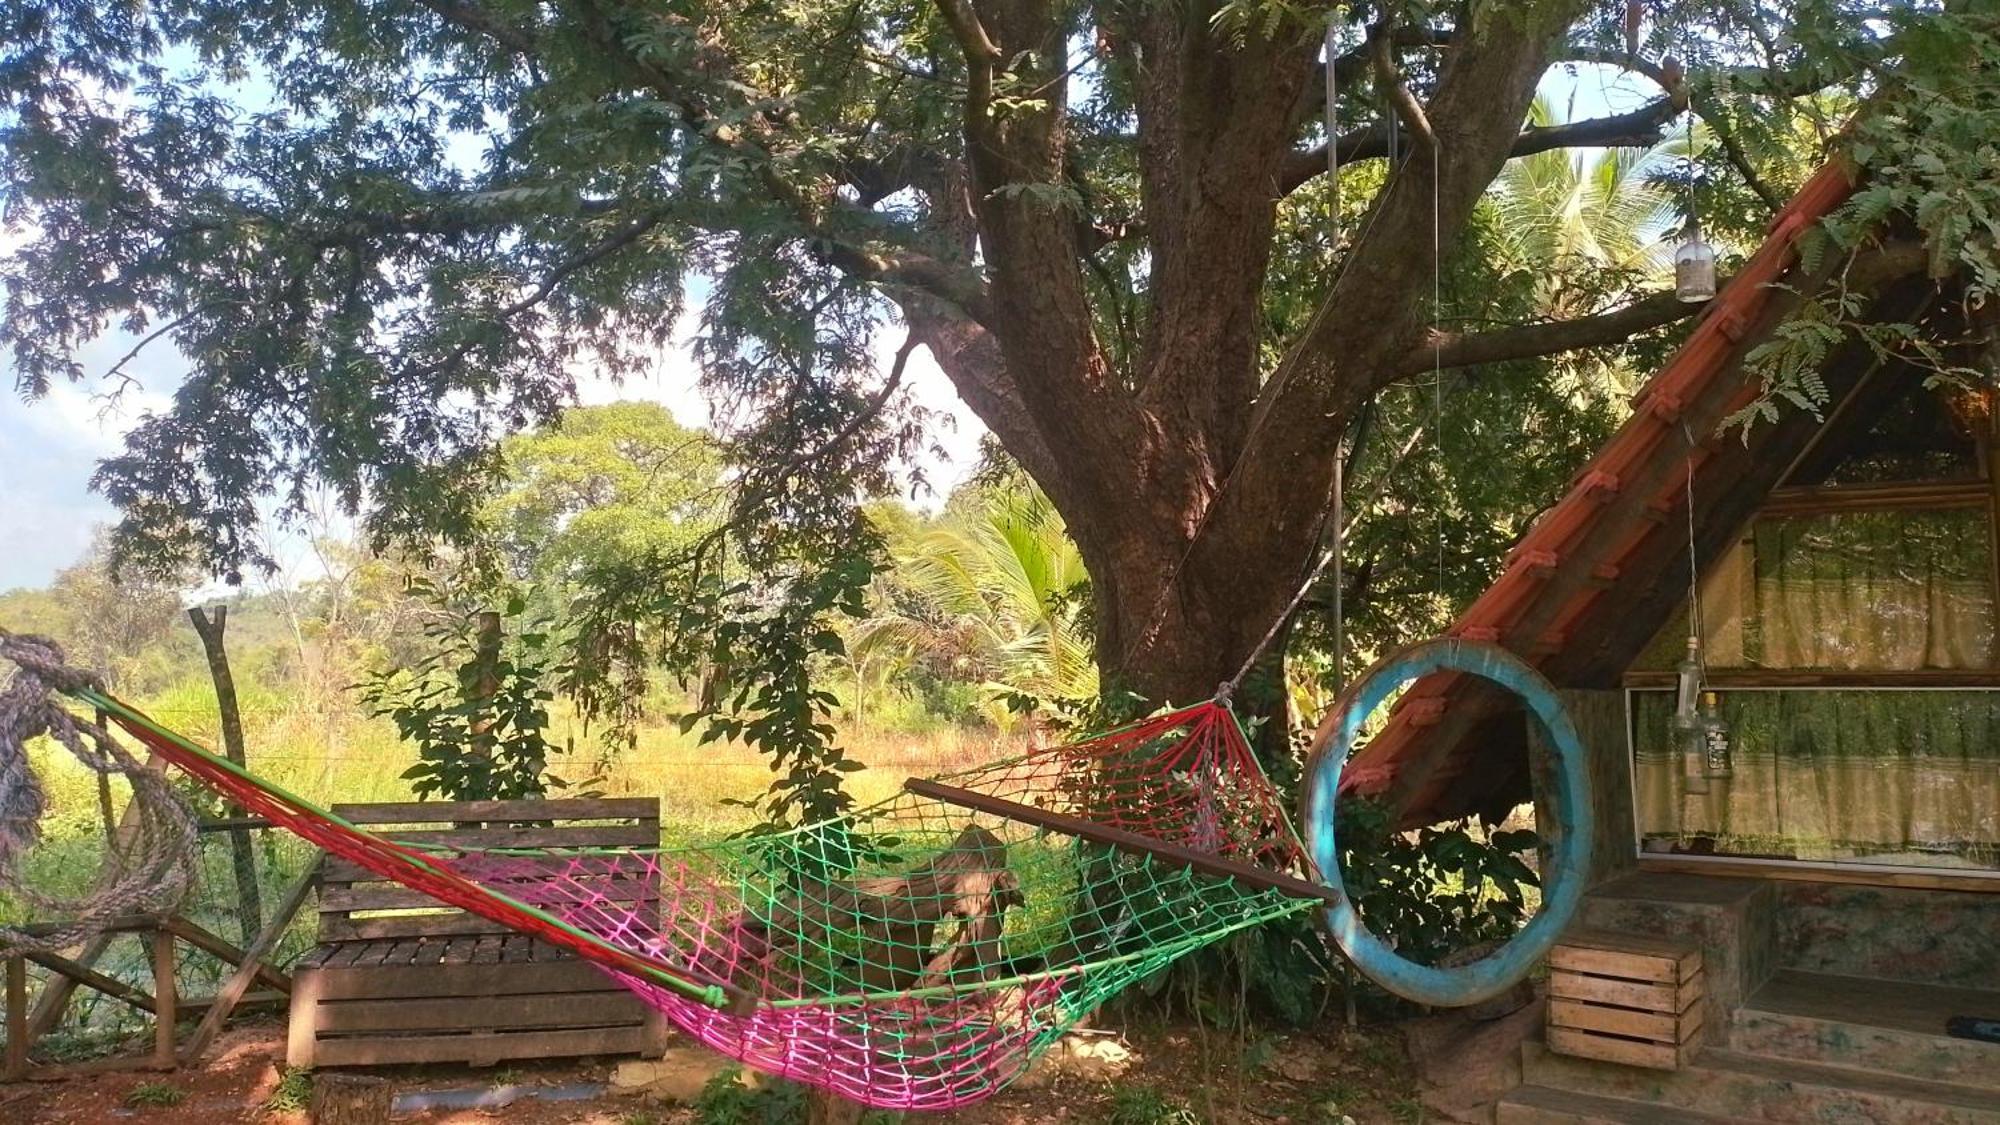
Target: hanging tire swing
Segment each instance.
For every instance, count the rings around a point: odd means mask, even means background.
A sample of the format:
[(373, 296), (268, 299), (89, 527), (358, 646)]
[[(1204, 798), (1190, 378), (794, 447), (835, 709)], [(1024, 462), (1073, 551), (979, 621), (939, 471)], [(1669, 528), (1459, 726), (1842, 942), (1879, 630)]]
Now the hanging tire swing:
[[(1301, 820), (1309, 853), (1325, 884), (1341, 892), (1323, 919), (1336, 944), (1362, 974), (1398, 996), (1432, 1006), (1465, 1006), (1500, 994), (1520, 981), (1548, 951), (1577, 913), (1588, 878), (1594, 826), (1588, 766), (1582, 741), (1550, 682), (1518, 656), (1496, 645), (1445, 637), (1413, 646), (1382, 659), (1343, 694), (1331, 721), (1321, 726), (1308, 761)], [(1517, 695), (1542, 727), (1555, 761), (1557, 831), (1549, 870), (1544, 873), (1542, 906), (1533, 918), (1499, 950), (1470, 964), (1445, 969), (1411, 962), (1366, 928), (1354, 907), (1340, 871), (1335, 812), (1340, 777), (1365, 719), (1392, 695), (1425, 676), (1442, 671), (1465, 673), (1493, 682)]]

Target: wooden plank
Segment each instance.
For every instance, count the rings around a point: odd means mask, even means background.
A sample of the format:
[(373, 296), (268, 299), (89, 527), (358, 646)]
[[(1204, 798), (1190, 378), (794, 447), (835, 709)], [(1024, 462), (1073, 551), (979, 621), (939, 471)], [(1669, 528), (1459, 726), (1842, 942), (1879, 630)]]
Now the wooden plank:
[[(1687, 1037), (1685, 1033), (1699, 1026), (1699, 1016), (1685, 1017), (1665, 1012), (1651, 1012), (1564, 999), (1552, 999), (1549, 1004), (1548, 1019), (1551, 1026), (1608, 1033), (1638, 1039), (1669, 1043), (1680, 1043)], [(1702, 1010), (1698, 1005), (1692, 1012), (1698, 1013)]]
[(356, 825), (409, 824), (448, 824), (470, 821), (555, 821), (597, 819), (660, 820), (660, 800), (648, 797), (580, 798), (405, 802), (338, 803), (331, 806), (334, 813)]
[(591, 963), (576, 957), (568, 960), (535, 964), (482, 964), (368, 969), (316, 970), (318, 997), (322, 1003), (330, 1000), (470, 996), (602, 990), (608, 977)]
[(1554, 998), (1589, 1001), (1655, 1012), (1678, 1013), (1685, 990), (1675, 985), (1651, 984), (1559, 971), (1550, 976), (1549, 995)]
[(560, 849), (659, 848), (662, 839), (657, 828), (648, 825), (626, 826), (613, 825), (597, 827), (499, 827), (495, 828), (402, 830), (381, 833), (385, 838), (402, 843), (473, 849)]
[(469, 937), (451, 938), (439, 962), (448, 965), (470, 964), (477, 947), (477, 938)]
[[(586, 853), (553, 853), (545, 857), (549, 867), (573, 875), (597, 875), (608, 874), (643, 877), (648, 869), (647, 848), (620, 847), (608, 850), (601, 849)], [(352, 862), (334, 857), (329, 860), (323, 880), (323, 887), (339, 887), (351, 884), (390, 883), (384, 876)], [(448, 866), (453, 856), (441, 856)], [(513, 858), (524, 860), (534, 857), (522, 856)]]
[(923, 779), (911, 778), (904, 783), (906, 791), (943, 802), (1086, 839), (1141, 856), (1158, 859), (1182, 867), (1299, 897), (1334, 903), (1340, 900), (1339, 892), (1304, 879), (1198, 851), (1068, 815)]
[[(327, 886), (321, 893), (318, 908), (322, 914), (361, 911), (403, 910), (444, 907), (439, 901), (423, 891), (388, 882), (374, 882)], [(557, 873), (540, 878), (503, 881), (481, 880), (482, 884), (504, 893), (517, 896), (529, 888), (538, 888), (534, 893), (547, 893), (538, 889), (557, 882), (580, 898), (596, 896), (618, 903), (634, 903), (657, 900), (662, 894), (658, 881), (644, 878), (609, 878), (595, 875), (575, 880)]]
[(462, 1062), (485, 1066), (504, 1060), (606, 1054), (637, 1054), (643, 1047), (643, 1029), (634, 1027), (573, 1030), (549, 1030), (486, 1035), (399, 1036), (380, 1039), (328, 1039), (316, 1044), (316, 1067), (369, 1066), (409, 1063)]
[(176, 976), (175, 933), (164, 927), (151, 934), (155, 1019), (155, 1037), (152, 1064), (159, 1069), (170, 1070), (176, 1065), (175, 1036), (178, 1013)]
[(7, 957), (5, 961), (5, 1013), (7, 1041), (4, 1063), (0, 1065), (0, 1080), (17, 1081), (25, 1076), (27, 1069), (29, 1034), (26, 962), (20, 955)]
[(1686, 857), (1641, 854), (1637, 862), (1640, 871), (1777, 879), (1810, 882), (1993, 894), (2000, 894), (2000, 872), (1937, 872), (1902, 869), (1870, 869), (1864, 864), (1829, 865), (1793, 860), (1762, 861), (1721, 857)]
[(1548, 959), (1550, 968), (1652, 983), (1678, 984), (1681, 979), (1682, 957), (1606, 950), (1563, 944), (1551, 949)]
[(503, 1031), (539, 1028), (579, 1028), (640, 1025), (649, 1009), (636, 995), (600, 975), (601, 991), (573, 991), (482, 996), (331, 1001), (320, 1003), (316, 1018), (320, 1034), (393, 1031), (411, 1033)]
[(478, 915), (460, 911), (378, 916), (355, 918), (338, 915), (321, 916), (320, 936), (323, 941), (339, 943), (389, 941), (418, 937), (445, 937), (512, 933), (513, 928)]
[(257, 977), (257, 969), (281, 941), (292, 920), (313, 890), (321, 860), (316, 855), (291, 885), (262, 930), (245, 950), (245, 959), (218, 991), (211, 1006), (182, 1050), (181, 1059), (184, 1064), (196, 1062), (222, 1030), (231, 1013), (245, 997), (248, 990)]
[(1678, 1069), (1684, 1061), (1684, 1049), (1670, 1044), (1653, 1043), (1552, 1026), (1546, 1032), (1548, 1047), (1555, 1053), (1654, 1069)]

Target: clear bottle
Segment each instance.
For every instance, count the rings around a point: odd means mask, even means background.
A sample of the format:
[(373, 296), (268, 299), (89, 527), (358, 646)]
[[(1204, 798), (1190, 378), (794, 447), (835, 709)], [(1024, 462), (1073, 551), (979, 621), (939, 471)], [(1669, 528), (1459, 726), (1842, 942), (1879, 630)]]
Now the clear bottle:
[(1686, 656), (1679, 668), (1677, 697), (1673, 726), (1682, 748), (1684, 788), (1687, 793), (1700, 794), (1709, 792), (1704, 730), (1700, 708), (1704, 693), (1701, 689), (1702, 669), (1698, 640), (1690, 637)]

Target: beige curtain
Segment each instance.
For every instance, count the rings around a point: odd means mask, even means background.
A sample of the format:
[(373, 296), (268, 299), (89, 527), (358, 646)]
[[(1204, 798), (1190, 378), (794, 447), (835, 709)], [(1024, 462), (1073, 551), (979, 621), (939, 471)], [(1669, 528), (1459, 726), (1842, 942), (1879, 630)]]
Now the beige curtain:
[(1995, 636), (1992, 559), (1986, 510), (1982, 508), (1921, 512), (1865, 512), (1760, 520), (1754, 534), (1754, 602), (1741, 643), (1745, 665), (1773, 669), (1874, 670), (1991, 668)]

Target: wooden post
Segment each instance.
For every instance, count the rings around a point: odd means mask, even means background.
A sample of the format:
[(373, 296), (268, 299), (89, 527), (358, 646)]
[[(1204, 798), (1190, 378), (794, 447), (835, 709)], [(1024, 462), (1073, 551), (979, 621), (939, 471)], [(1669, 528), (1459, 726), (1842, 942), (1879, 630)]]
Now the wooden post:
[(313, 1125), (386, 1125), (389, 1119), (393, 1090), (383, 1078), (343, 1074), (316, 1074), (313, 1079), (313, 1090), (308, 1118)]
[(495, 742), (490, 732), (494, 724), (492, 709), (498, 690), (498, 672), (502, 643), (502, 616), (496, 611), (481, 611), (476, 616), (475, 659), (477, 663), (477, 678), (474, 688), (475, 697), (471, 702), (477, 706), (471, 729), (474, 752), (491, 758)]
[(156, 1030), (153, 1066), (169, 1071), (176, 1066), (175, 1041), (175, 1024), (177, 1016), (175, 941), (173, 933), (163, 925), (151, 932)]
[[(208, 616), (198, 607), (189, 607), (188, 614), (203, 646), (218, 705), (224, 754), (237, 766), (246, 766), (244, 738), (238, 699), (225, 645), (227, 605), (217, 605)], [(248, 944), (262, 928), (261, 896), (250, 835), (248, 831), (231, 831), (229, 835), (238, 900), (238, 911), (241, 940)]]
[(7, 1039), (4, 1068), (0, 1073), (0, 1080), (17, 1081), (25, 1076), (27, 1067), (28, 1027), (26, 963), (23, 957), (16, 955), (7, 958), (5, 964), (5, 1012)]

